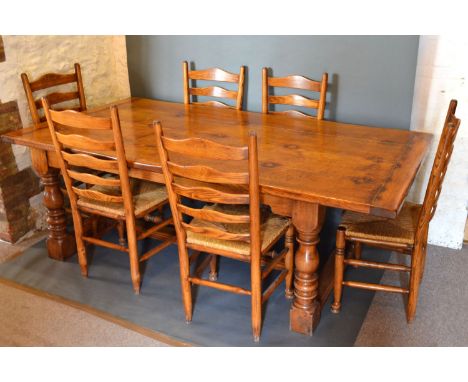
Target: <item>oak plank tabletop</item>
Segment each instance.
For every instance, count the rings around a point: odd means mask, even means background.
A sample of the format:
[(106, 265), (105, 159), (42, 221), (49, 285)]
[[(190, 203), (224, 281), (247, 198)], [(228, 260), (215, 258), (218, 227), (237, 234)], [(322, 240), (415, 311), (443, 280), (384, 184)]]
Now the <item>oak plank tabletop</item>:
[[(178, 103), (139, 98), (130, 98), (114, 103), (118, 105), (127, 156), (130, 166), (150, 171), (161, 172), (160, 164), (156, 146), (153, 125), (154, 120), (161, 120), (166, 135), (179, 138), (197, 136), (214, 140), (229, 145), (247, 145), (249, 132), (255, 132), (258, 138), (259, 168), (261, 192), (268, 194), (366, 213), (391, 217), (396, 216), (430, 146), (432, 135), (420, 132), (365, 126), (301, 117), (293, 117), (279, 114), (275, 115), (193, 104), (187, 105)], [(30, 127), (2, 135), (3, 141), (50, 151), (54, 150), (49, 131), (45, 124), (38, 128)], [(109, 116), (108, 105), (89, 112), (98, 116)]]

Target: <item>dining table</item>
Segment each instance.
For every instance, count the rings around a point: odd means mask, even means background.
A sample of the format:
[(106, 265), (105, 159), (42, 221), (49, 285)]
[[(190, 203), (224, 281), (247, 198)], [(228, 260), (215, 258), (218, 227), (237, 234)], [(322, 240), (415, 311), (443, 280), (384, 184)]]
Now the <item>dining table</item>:
[[(251, 112), (194, 103), (189, 104), (134, 97), (111, 103), (118, 106), (130, 176), (159, 183), (164, 182), (152, 121), (161, 120), (165, 134), (176, 137), (200, 137), (213, 140), (226, 145), (246, 145), (251, 131), (257, 135), (261, 202), (270, 206), (273, 212), (291, 218), (296, 234), (294, 282), (294, 296), (290, 310), (290, 330), (311, 336), (320, 320), (321, 310), (332, 288), (334, 256), (322, 257), (327, 260), (325, 266), (319, 267), (320, 258), (317, 246), (327, 207), (392, 218), (396, 217), (431, 144), (432, 136), (422, 132), (351, 124), (294, 115)], [(45, 123), (3, 134), (2, 141), (30, 147), (33, 168), (42, 181), (44, 188), (44, 202), (47, 212), (48, 237), (46, 242), (49, 257), (59, 260), (66, 259), (76, 252), (74, 237), (67, 230), (64, 200), (59, 181), (59, 165), (48, 127)], [(87, 112), (93, 116), (110, 116), (109, 104)], [(91, 146), (87, 151), (94, 152)]]

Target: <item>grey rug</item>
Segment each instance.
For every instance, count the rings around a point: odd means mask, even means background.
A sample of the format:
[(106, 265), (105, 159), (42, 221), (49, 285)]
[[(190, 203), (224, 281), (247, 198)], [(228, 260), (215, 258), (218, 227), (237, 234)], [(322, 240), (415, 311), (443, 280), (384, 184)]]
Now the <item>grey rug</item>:
[[(374, 298), (356, 342), (356, 346), (468, 346), (468, 284), (467, 280), (468, 262), (468, 250), (466, 246), (460, 251), (439, 247), (429, 246), (427, 256), (424, 278), (421, 285), (416, 317), (412, 324), (407, 324), (405, 313), (405, 300), (402, 294), (377, 293)], [(386, 271), (382, 279), (383, 283), (399, 285), (402, 281), (398, 272), (392, 272)], [(392, 254), (393, 261), (404, 256), (400, 254)]]
[[(132, 292), (127, 255), (102, 248), (95, 248), (90, 255), (89, 279), (82, 278), (75, 256), (62, 263), (48, 258), (44, 240), (27, 250), (20, 256), (0, 265), (0, 277), (84, 304), (182, 341), (204, 346), (256, 346), (251, 337), (250, 302), (248, 296), (236, 295), (204, 287), (196, 288), (193, 321), (189, 326), (185, 323), (180, 291), (177, 248), (171, 246), (148, 262), (144, 270), (141, 293), (138, 297)], [(340, 315), (330, 313), (330, 300), (324, 307), (320, 324), (312, 338), (289, 331), (289, 313), (290, 301), (284, 298), (284, 283), (273, 294), (265, 307), (260, 346), (353, 346), (372, 299), (373, 293), (349, 288), (345, 290), (343, 299), (348, 302)], [(249, 265), (228, 259), (221, 259), (219, 281), (249, 287)], [(349, 269), (350, 274), (359, 273), (359, 278), (377, 283), (383, 273), (361, 269)], [(145, 248), (156, 243), (145, 242)]]

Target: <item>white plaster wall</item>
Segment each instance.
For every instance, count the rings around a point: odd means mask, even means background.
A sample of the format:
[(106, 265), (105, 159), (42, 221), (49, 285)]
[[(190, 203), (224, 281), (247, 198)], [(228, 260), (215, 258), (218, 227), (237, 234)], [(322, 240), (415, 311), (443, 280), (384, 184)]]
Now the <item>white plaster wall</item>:
[[(128, 75), (125, 36), (7, 36), (3, 35), (6, 58), (6, 62), (0, 63), (0, 101), (5, 102), (17, 100), (23, 126), (28, 126), (32, 123), (20, 76), (22, 72), (26, 72), (31, 79), (35, 79), (48, 72), (68, 73), (73, 71), (74, 62), (80, 62), (88, 108), (97, 106), (130, 96), (130, 89)], [(13, 149), (19, 170), (31, 166), (29, 151), (26, 147), (13, 145)], [(38, 213), (38, 229), (45, 225), (43, 217), (42, 197), (35, 197), (30, 200), (34, 213)]]
[(458, 99), (457, 116), (461, 119), (461, 123), (451, 161), (448, 168), (439, 201), (437, 211), (431, 223), (429, 233), (429, 243), (459, 249), (463, 245), (464, 227), (467, 219), (468, 183), (468, 67), (468, 35), (461, 34), (456, 36), (420, 36), (411, 122), (411, 129), (430, 133), (434, 135), (432, 148), (410, 192), (409, 199), (418, 202), (422, 202), (427, 183), (449, 103), (451, 99)]

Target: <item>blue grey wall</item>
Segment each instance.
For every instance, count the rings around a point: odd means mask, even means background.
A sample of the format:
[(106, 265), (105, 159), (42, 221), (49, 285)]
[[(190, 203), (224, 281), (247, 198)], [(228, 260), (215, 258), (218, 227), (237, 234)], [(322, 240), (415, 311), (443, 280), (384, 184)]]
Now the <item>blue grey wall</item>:
[(247, 66), (247, 77), (245, 106), (247, 110), (261, 111), (261, 69), (265, 66), (271, 67), (275, 76), (299, 74), (315, 79), (320, 79), (323, 72), (329, 72), (329, 91), (327, 97), (328, 103), (325, 118), (344, 122), (409, 129), (419, 37), (415, 36), (127, 36), (128, 65), (132, 95), (183, 102), (181, 61), (188, 60), (199, 70), (215, 66), (237, 73), (241, 65)]
[[(183, 102), (182, 61), (187, 60), (198, 70), (216, 66), (237, 73), (241, 65), (247, 66), (246, 79), (246, 96), (244, 107), (251, 111), (261, 111), (261, 70), (263, 66), (271, 67), (274, 75), (300, 74), (313, 79), (320, 79), (323, 72), (329, 72), (329, 88), (325, 118), (350, 123), (405, 129), (409, 129), (419, 40), (419, 36), (127, 36), (128, 67), (132, 95), (172, 101)], [(341, 215), (340, 210), (328, 209), (325, 223), (320, 236), (319, 250), (321, 254), (329, 254), (334, 246), (336, 229)]]

